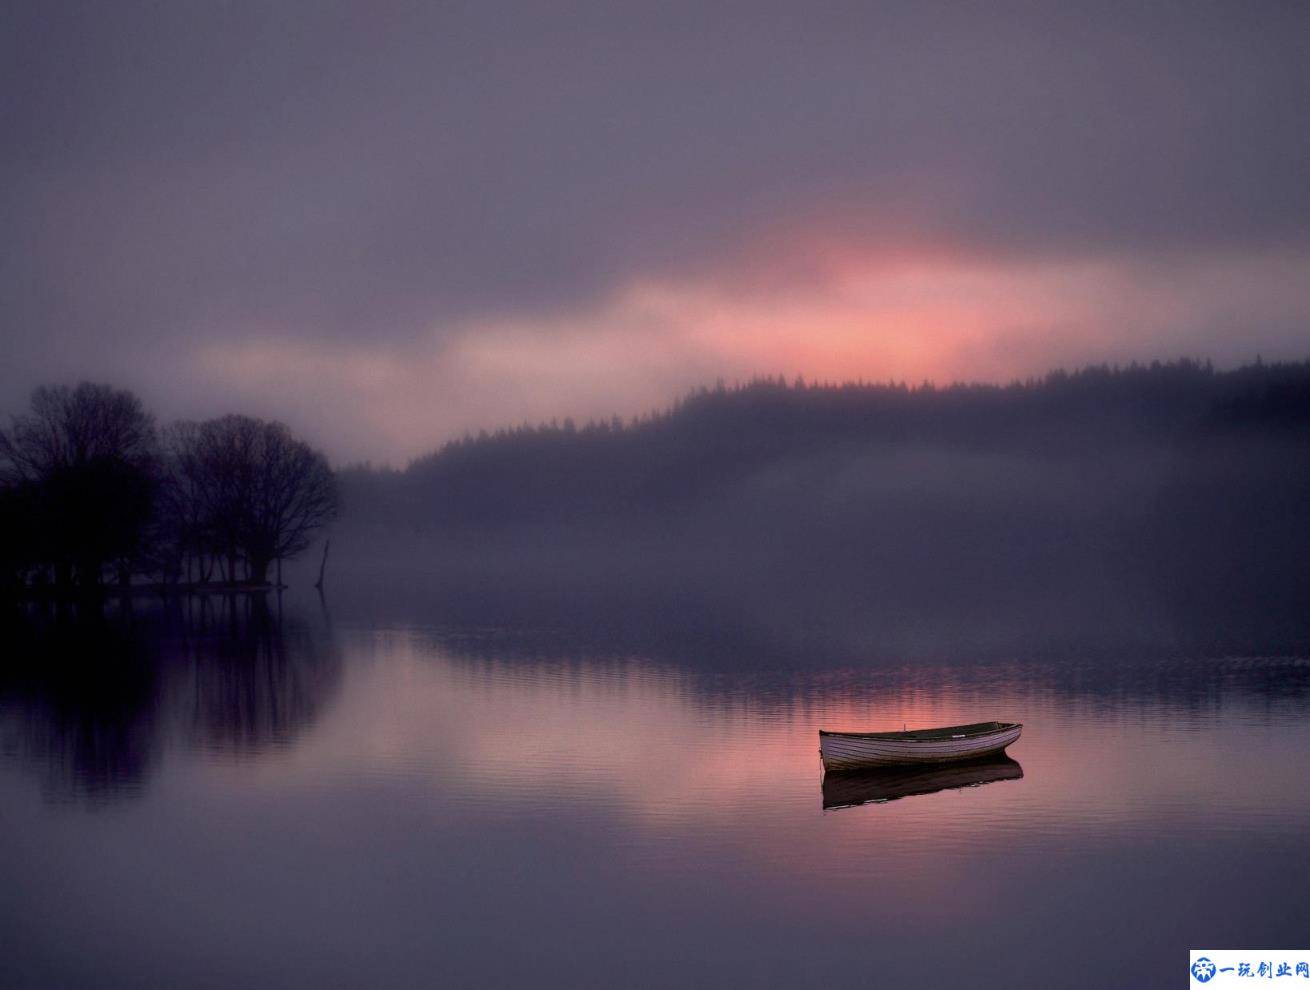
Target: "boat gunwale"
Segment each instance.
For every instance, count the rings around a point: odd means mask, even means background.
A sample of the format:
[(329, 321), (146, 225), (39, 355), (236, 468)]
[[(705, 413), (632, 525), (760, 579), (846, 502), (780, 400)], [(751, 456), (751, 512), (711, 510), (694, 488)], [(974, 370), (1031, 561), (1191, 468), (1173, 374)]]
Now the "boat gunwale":
[(1022, 728), (1022, 723), (1014, 722), (994, 722), (989, 722), (913, 730), (907, 730), (888, 732), (848, 732), (819, 729), (819, 735), (824, 736), (855, 739), (875, 739), (896, 740), (908, 742), (942, 742), (960, 738), (967, 739), (983, 738)]

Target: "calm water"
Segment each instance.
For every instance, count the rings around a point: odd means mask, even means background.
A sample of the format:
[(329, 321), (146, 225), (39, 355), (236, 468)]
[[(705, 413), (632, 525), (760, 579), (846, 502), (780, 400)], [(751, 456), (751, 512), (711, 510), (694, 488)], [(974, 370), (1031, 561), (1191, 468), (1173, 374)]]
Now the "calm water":
[[(1151, 657), (901, 664), (776, 666), (603, 650), (532, 632), (395, 621), (343, 621), (308, 603), (267, 621), (256, 614), (155, 614), (23, 628), (0, 694), (0, 978), (3, 986), (667, 986), (671, 985), (1144, 986), (1180, 984), (1190, 946), (1291, 946), (1305, 943), (1310, 870), (1309, 662), (1288, 658)], [(1026, 723), (1003, 779), (882, 802), (876, 779), (836, 795), (850, 807), (825, 810), (816, 730), (966, 722), (997, 717)]]

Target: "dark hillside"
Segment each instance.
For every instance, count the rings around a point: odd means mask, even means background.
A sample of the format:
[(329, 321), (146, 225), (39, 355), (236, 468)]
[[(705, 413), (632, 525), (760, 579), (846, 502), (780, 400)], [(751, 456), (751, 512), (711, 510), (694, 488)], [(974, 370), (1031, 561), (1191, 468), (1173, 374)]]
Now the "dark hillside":
[(385, 518), (423, 527), (502, 526), (613, 516), (618, 518), (685, 508), (760, 473), (789, 464), (820, 471), (823, 461), (891, 451), (928, 448), (970, 456), (1018, 457), (1051, 462), (1113, 460), (1131, 451), (1151, 450), (1194, 457), (1244, 438), (1299, 445), (1310, 436), (1310, 364), (1256, 365), (1219, 373), (1206, 364), (1184, 361), (1116, 369), (1096, 367), (1009, 385), (825, 385), (764, 379), (730, 389), (721, 385), (692, 393), (668, 411), (625, 424), (619, 420), (517, 427), (455, 441), (399, 472), (343, 471), (347, 499), (359, 518)]

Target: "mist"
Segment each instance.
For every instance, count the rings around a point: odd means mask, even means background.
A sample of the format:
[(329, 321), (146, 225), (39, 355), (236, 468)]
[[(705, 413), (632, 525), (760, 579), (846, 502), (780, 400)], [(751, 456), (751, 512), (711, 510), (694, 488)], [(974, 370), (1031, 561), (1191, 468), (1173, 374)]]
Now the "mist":
[(908, 389), (901, 386), (822, 387), (767, 382), (697, 393), (667, 414), (634, 424), (565, 424), (469, 439), (397, 472), (357, 469), (341, 474), (346, 511), (334, 541), (333, 588), (358, 609), (429, 615), (434, 623), (583, 631), (595, 638), (715, 651), (740, 658), (868, 661), (973, 656), (1117, 653), (1127, 650), (1291, 652), (1306, 643), (1309, 471), (1305, 435), (1307, 365), (1255, 366), (1227, 373), (1188, 362), (1149, 368), (1061, 373), (1010, 388)]

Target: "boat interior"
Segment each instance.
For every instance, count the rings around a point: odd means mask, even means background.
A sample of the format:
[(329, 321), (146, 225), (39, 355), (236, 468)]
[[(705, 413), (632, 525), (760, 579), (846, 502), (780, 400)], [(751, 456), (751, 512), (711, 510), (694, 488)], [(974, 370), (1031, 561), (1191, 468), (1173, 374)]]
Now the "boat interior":
[(954, 726), (887, 732), (837, 732), (820, 730), (821, 735), (852, 737), (859, 738), (875, 738), (918, 740), (940, 740), (987, 735), (1017, 727), (1020, 723), (993, 721)]

